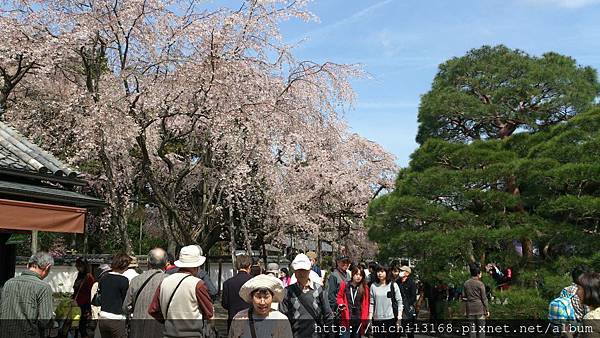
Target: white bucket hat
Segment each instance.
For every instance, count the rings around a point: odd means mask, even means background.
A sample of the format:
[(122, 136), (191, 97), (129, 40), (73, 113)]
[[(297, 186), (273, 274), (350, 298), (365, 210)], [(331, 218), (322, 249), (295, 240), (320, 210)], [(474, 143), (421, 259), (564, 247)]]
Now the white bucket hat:
[(182, 268), (186, 268), (191, 267), (189, 268), (197, 267), (201, 266), (206, 261), (206, 257), (202, 256), (202, 252), (198, 245), (190, 245), (181, 248), (178, 260), (174, 263), (176, 267)]
[(252, 304), (252, 298), (251, 293), (258, 289), (267, 289), (271, 291), (273, 295), (273, 302), (282, 302), (284, 295), (284, 289), (280, 280), (277, 278), (270, 275), (258, 275), (249, 280), (244, 284), (242, 286), (239, 292), (239, 296), (246, 302)]
[(307, 255), (301, 253), (296, 256), (292, 262), (292, 266), (294, 270), (311, 270), (312, 265), (310, 259)]

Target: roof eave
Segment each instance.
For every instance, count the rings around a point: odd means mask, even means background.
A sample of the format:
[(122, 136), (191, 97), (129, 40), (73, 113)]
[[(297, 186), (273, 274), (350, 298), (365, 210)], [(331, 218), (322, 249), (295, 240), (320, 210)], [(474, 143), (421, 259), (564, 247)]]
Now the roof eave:
[(87, 186), (87, 181), (83, 180), (84, 179), (73, 178), (66, 176), (58, 176), (50, 174), (41, 173), (37, 173), (33, 172), (7, 168), (0, 168), (0, 174), (3, 174), (11, 176), (32, 179), (36, 179), (48, 181), (58, 183), (76, 186)]
[(24, 198), (47, 203), (49, 202), (85, 208), (103, 208), (107, 207), (106, 202), (100, 199), (80, 194), (81, 198), (77, 197), (60, 195), (58, 189), (56, 194), (49, 194), (37, 191), (35, 192), (16, 189), (7, 189), (0, 187), (0, 196), (4, 196), (14, 198)]

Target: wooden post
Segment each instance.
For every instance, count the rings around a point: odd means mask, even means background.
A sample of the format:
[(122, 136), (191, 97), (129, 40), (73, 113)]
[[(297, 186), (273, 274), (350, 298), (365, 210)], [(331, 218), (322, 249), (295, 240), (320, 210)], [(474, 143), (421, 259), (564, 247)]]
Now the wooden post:
[(31, 243), (31, 247), (32, 255), (36, 254), (38, 251), (38, 232), (37, 230), (33, 230), (32, 232)]
[(222, 277), (222, 270), (223, 272), (222, 263), (222, 259), (219, 259), (218, 279), (218, 285), (217, 287), (219, 295), (221, 293)]

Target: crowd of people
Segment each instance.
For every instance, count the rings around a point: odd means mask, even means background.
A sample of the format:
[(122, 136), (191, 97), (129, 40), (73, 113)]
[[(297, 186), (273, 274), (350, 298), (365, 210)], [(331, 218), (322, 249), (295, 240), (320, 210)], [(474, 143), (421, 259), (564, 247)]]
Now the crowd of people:
[[(368, 322), (386, 329), (401, 320), (414, 320), (415, 313), (416, 287), (411, 277), (411, 268), (397, 263), (389, 267), (381, 264), (353, 264), (347, 256), (336, 257), (336, 267), (326, 272), (319, 268), (315, 252), (295, 256), (289, 268), (270, 263), (264, 269), (247, 255), (238, 255), (235, 260), (236, 275), (223, 282), (221, 304), (228, 313), (227, 328), (229, 338), (250, 337), (323, 337), (336, 329), (346, 337), (359, 337), (365, 334)], [(76, 260), (77, 275), (73, 288), (73, 301), (80, 309), (77, 337), (86, 338), (93, 336), (104, 338), (149, 337), (216, 337), (216, 333), (209, 320), (213, 318), (217, 289), (201, 267), (206, 260), (200, 246), (192, 245), (181, 248), (177, 261), (161, 248), (152, 249), (148, 255), (148, 270), (141, 272), (136, 258), (122, 253), (114, 256), (110, 265), (100, 264), (94, 276), (87, 261), (81, 257)], [(45, 337), (54, 320), (53, 294), (49, 284), (43, 281), (54, 264), (53, 257), (42, 251), (30, 257), (27, 270), (6, 282), (0, 296), (0, 337)]]
[[(288, 268), (270, 262), (265, 269), (244, 254), (235, 257), (235, 275), (222, 284), (221, 306), (227, 311), (227, 337), (232, 338), (273, 337), (277, 338), (346, 337), (355, 338), (371, 335), (375, 337), (399, 337), (394, 325), (415, 323), (423, 297), (414, 279), (408, 262), (393, 261), (390, 265), (375, 263), (353, 263), (348, 256), (338, 256), (331, 271), (320, 270), (315, 252), (297, 254)], [(160, 247), (148, 253), (148, 269), (142, 272), (136, 259), (126, 254), (115, 254), (110, 265), (100, 265), (94, 277), (86, 260), (82, 258), (76, 261), (77, 275), (73, 290), (73, 301), (81, 311), (77, 335), (81, 338), (172, 337), (217, 337), (213, 322), (217, 290), (202, 267), (206, 260), (199, 245), (181, 247), (177, 261)], [(30, 258), (27, 270), (6, 282), (0, 295), (0, 337), (44, 337), (54, 321), (52, 290), (44, 281), (55, 261), (48, 253), (40, 252)], [(550, 304), (550, 321), (559, 325), (576, 325), (587, 322), (596, 326), (600, 317), (600, 275), (584, 267), (576, 267), (572, 273), (573, 284), (565, 288), (557, 299)], [(464, 283), (460, 297), (464, 301), (466, 317), (477, 325), (484, 325), (490, 314), (487, 291), (482, 281), (482, 268), (473, 264), (470, 268), (471, 278)], [(483, 271), (506, 276), (507, 272), (487, 266)], [(507, 289), (505, 281), (497, 284), (499, 289)], [(600, 327), (595, 327), (594, 332), (600, 332)]]

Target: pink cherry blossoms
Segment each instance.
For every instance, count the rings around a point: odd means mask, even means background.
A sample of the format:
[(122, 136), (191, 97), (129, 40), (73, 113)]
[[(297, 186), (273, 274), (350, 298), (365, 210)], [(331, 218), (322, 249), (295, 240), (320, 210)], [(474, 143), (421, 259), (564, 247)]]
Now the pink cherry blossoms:
[(223, 240), (255, 246), (267, 243), (281, 244), (290, 233), (351, 246), (353, 251), (372, 250), (361, 224), (369, 201), (381, 192), (390, 189), (397, 169), (394, 157), (376, 144), (350, 132), (341, 115), (355, 101), (349, 79), (363, 75), (359, 67), (328, 62), (322, 64), (294, 59), (293, 50), (282, 42), (278, 24), (289, 19), (313, 20), (314, 16), (305, 10), (305, 1), (241, 1), (238, 8), (207, 9), (205, 2), (156, 0), (85, 0), (81, 1), (50, 0), (44, 1), (8, 1), (0, 15), (0, 118), (6, 119), (34, 140), (86, 172), (92, 188), (109, 203), (102, 223), (107, 230), (119, 231), (125, 249), (132, 250), (126, 227), (141, 199), (172, 245), (198, 242), (206, 249)]

